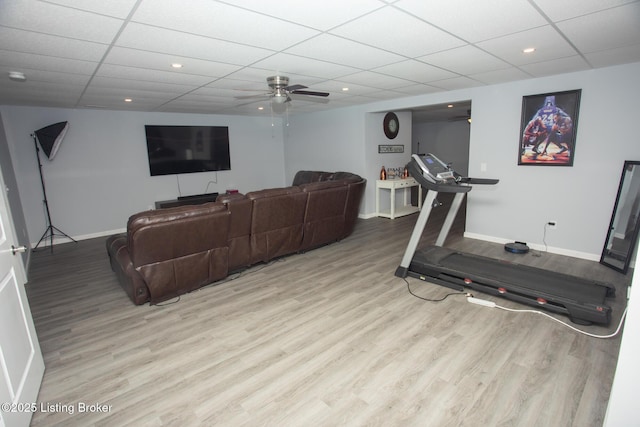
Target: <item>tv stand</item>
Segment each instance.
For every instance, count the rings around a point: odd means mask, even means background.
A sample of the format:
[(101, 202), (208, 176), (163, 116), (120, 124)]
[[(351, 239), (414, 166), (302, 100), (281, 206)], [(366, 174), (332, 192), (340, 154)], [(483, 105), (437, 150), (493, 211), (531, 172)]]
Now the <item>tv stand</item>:
[(185, 196), (181, 196), (176, 199), (172, 200), (160, 201), (155, 202), (156, 209), (168, 208), (173, 207), (188, 205), (196, 205), (215, 201), (219, 193), (215, 192), (216, 193), (211, 193), (195, 195)]

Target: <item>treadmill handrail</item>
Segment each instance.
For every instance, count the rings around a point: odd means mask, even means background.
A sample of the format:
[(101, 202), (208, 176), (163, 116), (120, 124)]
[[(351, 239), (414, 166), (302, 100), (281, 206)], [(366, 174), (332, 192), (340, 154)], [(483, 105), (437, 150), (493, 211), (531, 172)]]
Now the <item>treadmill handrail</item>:
[(457, 182), (449, 182), (435, 183), (430, 181), (423, 175), (421, 167), (417, 164), (415, 159), (412, 158), (410, 162), (407, 164), (407, 168), (411, 176), (421, 185), (429, 190), (438, 192), (455, 193), (464, 193), (469, 192), (472, 188), (471, 186), (461, 185)]
[(478, 185), (494, 185), (498, 183), (500, 181), (497, 179), (481, 178), (461, 177), (461, 182)]
[[(412, 177), (418, 181), (421, 185), (429, 190), (440, 192), (455, 193), (465, 193), (470, 191), (473, 187), (463, 184), (486, 185), (494, 185), (498, 183), (499, 179), (478, 178), (464, 177), (451, 169), (456, 180), (444, 180), (440, 182), (433, 182), (425, 176), (423, 170), (418, 163), (416, 159), (412, 156), (411, 161), (407, 164), (407, 168)], [(442, 162), (431, 154), (428, 154), (438, 161)]]

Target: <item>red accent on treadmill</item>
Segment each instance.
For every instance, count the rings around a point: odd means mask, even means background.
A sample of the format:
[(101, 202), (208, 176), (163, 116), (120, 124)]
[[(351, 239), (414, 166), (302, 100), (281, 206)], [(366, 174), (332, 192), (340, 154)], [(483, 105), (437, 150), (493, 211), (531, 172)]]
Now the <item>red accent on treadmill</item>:
[(501, 287), (497, 289), (500, 294), (504, 294), (508, 292), (507, 291), (505, 288)]
[(472, 280), (468, 278), (464, 278), (464, 283), (468, 285), (472, 283), (474, 282)]
[(537, 302), (542, 305), (546, 304), (547, 302), (547, 300), (543, 298), (539, 297), (538, 299), (537, 297)]

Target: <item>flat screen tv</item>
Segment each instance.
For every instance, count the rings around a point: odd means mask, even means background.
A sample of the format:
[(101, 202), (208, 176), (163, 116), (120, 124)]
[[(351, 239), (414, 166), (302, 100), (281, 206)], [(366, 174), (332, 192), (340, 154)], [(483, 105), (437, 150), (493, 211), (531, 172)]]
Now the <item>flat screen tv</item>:
[(145, 125), (149, 165), (151, 176), (192, 173), (213, 171), (230, 170), (230, 156), (228, 127), (218, 126), (181, 126)]

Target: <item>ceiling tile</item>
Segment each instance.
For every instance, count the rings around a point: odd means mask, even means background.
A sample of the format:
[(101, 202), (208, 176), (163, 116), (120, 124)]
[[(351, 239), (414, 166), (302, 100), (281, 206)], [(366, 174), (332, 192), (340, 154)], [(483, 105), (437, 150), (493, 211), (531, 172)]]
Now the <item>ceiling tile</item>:
[(14, 82), (7, 79), (0, 84), (0, 91), (3, 103), (13, 103), (12, 100), (23, 100), (17, 104), (29, 103), (34, 101), (43, 102), (47, 102), (47, 106), (53, 104), (46, 101), (50, 99), (52, 102), (56, 100), (68, 107), (74, 106), (76, 101), (84, 89), (84, 85), (72, 83), (72, 84), (60, 82), (40, 81), (29, 80), (22, 82)]
[(396, 54), (331, 35), (327, 34), (323, 34), (286, 50), (287, 53), (353, 67), (364, 70), (373, 68), (388, 64), (402, 60), (404, 58)]
[(612, 64), (622, 64), (636, 62), (640, 62), (640, 44), (637, 44), (628, 46), (596, 52), (589, 54), (585, 54), (585, 57), (593, 67), (604, 67)]
[[(3, 0), (2, 9), (0, 16), (0, 25), (24, 30), (76, 39), (102, 43), (110, 43), (116, 35), (123, 24), (123, 20), (60, 6), (41, 1), (9, 1)], [(53, 15), (57, 19), (50, 19)]]
[(350, 83), (355, 83), (375, 88), (386, 89), (392, 89), (415, 84), (415, 82), (400, 78), (369, 71), (364, 71), (341, 77), (339, 80)]
[(74, 74), (92, 75), (99, 63), (95, 62), (85, 61), (74, 59), (68, 59), (36, 54), (26, 53), (11, 51), (0, 51), (0, 66), (5, 64), (14, 70), (20, 70), (29, 76), (29, 70), (45, 70), (55, 72), (60, 72)]
[(413, 82), (426, 83), (447, 78), (457, 77), (456, 74), (416, 60), (407, 60), (404, 61), (377, 68), (374, 71), (392, 76), (396, 76)]
[(181, 56), (240, 65), (248, 65), (274, 53), (268, 50), (219, 40), (206, 37), (193, 35), (181, 32), (154, 27), (141, 24), (133, 23), (128, 25), (118, 39), (117, 44), (119, 46)]
[[(640, 61), (640, 1), (622, 0), (369, 0), (327, 0), (321, 2), (282, 0), (276, 3), (259, 0), (197, 0), (182, 2), (165, 0), (0, 0), (0, 73), (6, 73), (0, 84), (2, 104), (52, 106), (67, 108), (84, 107), (88, 101), (104, 108), (147, 111), (171, 111), (255, 115), (273, 114), (269, 101), (248, 102), (244, 95), (269, 93), (266, 77), (285, 74), (291, 83), (330, 93), (328, 104), (310, 101), (320, 99), (308, 97), (291, 102), (289, 112), (308, 112), (480, 85), (493, 84)], [(8, 80), (8, 71), (24, 71), (28, 80), (22, 84)], [(532, 46), (538, 48), (534, 54), (524, 55), (521, 49)], [(169, 67), (176, 62), (184, 64), (180, 70)], [(129, 105), (121, 101), (127, 96), (135, 98)], [(353, 88), (349, 93), (341, 90), (346, 86)], [(258, 113), (257, 106), (270, 107)]]
[(465, 42), (450, 34), (436, 28), (424, 21), (395, 8), (389, 7), (381, 9), (347, 23), (330, 31), (330, 33), (365, 44), (412, 58), (434, 52), (464, 45)]
[[(477, 44), (480, 48), (513, 65), (522, 65), (530, 63), (541, 62), (568, 56), (576, 55), (577, 53), (565, 39), (552, 27), (548, 25), (479, 43)], [(529, 47), (533, 47), (537, 50), (530, 54), (523, 53), (522, 50)]]
[[(99, 62), (108, 48), (108, 45), (83, 41), (22, 30), (12, 29), (0, 26), (0, 49), (26, 53), (38, 54), (48, 57), (53, 57), (75, 59), (93, 62)], [(0, 62), (4, 62), (4, 59), (0, 58)]]
[(440, 92), (444, 89), (435, 86), (423, 84), (414, 84), (407, 86), (403, 87), (394, 89), (393, 91), (389, 91), (390, 95), (392, 93), (408, 95), (419, 95)]
[(496, 84), (503, 83), (531, 78), (532, 76), (517, 68), (514, 67), (510, 68), (492, 71), (473, 74), (468, 77), (486, 84)]
[(589, 14), (633, 2), (638, 0), (592, 0), (570, 1), (546, 0), (534, 0), (534, 3), (552, 20), (556, 22)]
[(130, 80), (136, 80), (149, 83), (164, 83), (177, 85), (200, 86), (208, 84), (212, 79), (212, 77), (193, 74), (165, 71), (154, 70), (117, 65), (107, 64), (103, 64), (96, 73), (96, 76)]
[[(141, 68), (146, 68), (163, 71), (172, 71), (183, 74), (193, 74), (214, 77), (221, 77), (238, 70), (240, 66), (218, 62), (190, 58), (173, 55), (158, 53), (120, 47), (113, 47), (104, 60), (105, 64), (123, 65)], [(180, 63), (183, 67), (179, 69), (173, 69), (170, 65), (174, 63)]]
[(358, 71), (357, 69), (339, 64), (283, 53), (279, 53), (252, 64), (252, 67), (272, 70), (270, 75), (293, 74), (322, 77), (322, 79), (330, 79), (345, 75), (352, 74)]
[[(90, 75), (86, 74), (79, 74), (64, 72), (60, 72), (38, 69), (25, 71), (25, 75), (28, 83), (49, 83), (53, 85), (57, 84), (64, 85), (74, 85), (80, 87), (84, 87), (90, 79)], [(10, 71), (15, 71), (7, 66), (0, 65), (0, 72), (6, 75)], [(18, 87), (24, 87), (23, 82), (17, 82), (18, 85), (23, 85)], [(16, 84), (16, 82), (12, 82), (12, 83)]]
[[(637, 44), (640, 40), (640, 1), (620, 7), (576, 18), (558, 23), (558, 27), (582, 53), (589, 53), (628, 45)], [(615, 22), (615, 31), (611, 31), (611, 22)]]
[(449, 70), (456, 73), (464, 75), (502, 69), (510, 67), (509, 64), (482, 50), (470, 45), (456, 48), (417, 58), (419, 60), (438, 67)]
[[(83, 107), (89, 106), (94, 107), (122, 109), (136, 109), (141, 108), (153, 110), (179, 96), (178, 94), (167, 92), (152, 91), (140, 89), (115, 89), (111, 87), (106, 87), (94, 86), (83, 93), (82, 98), (78, 101), (78, 106)], [(124, 98), (131, 98), (132, 102), (125, 102)]]
[[(376, 92), (379, 92), (380, 90), (376, 88), (355, 83), (337, 80), (329, 80), (331, 81), (326, 81), (321, 84), (321, 88), (322, 90), (330, 92), (332, 97), (339, 95), (345, 96), (366, 95)], [(343, 88), (348, 88), (348, 91), (343, 91)]]
[(562, 70), (566, 73), (586, 70), (590, 68), (588, 63), (579, 55), (576, 55), (572, 57), (566, 57), (537, 63), (522, 65), (520, 68), (524, 71), (534, 76), (539, 77), (546, 76), (554, 74), (558, 70)]
[[(143, 0), (133, 16), (132, 21), (223, 40), (230, 40), (235, 43), (261, 47), (276, 50), (280, 50), (319, 34), (317, 30), (250, 11), (207, 0), (190, 0), (186, 2), (177, 2), (173, 0)], [(275, 27), (279, 31), (269, 31)]]
[(56, 4), (69, 7), (74, 9), (88, 11), (107, 16), (110, 16), (125, 19), (137, 2), (137, 0), (66, 0), (47, 0), (48, 3)]
[(119, 93), (121, 97), (132, 97), (132, 91), (146, 91), (151, 93), (155, 92), (165, 97), (169, 94), (172, 96), (180, 95), (195, 89), (198, 86), (177, 84), (158, 82), (144, 81), (129, 79), (118, 78), (107, 76), (95, 76), (92, 80), (87, 92), (98, 91), (112, 91), (115, 93)]
[(414, 0), (400, 0), (393, 5), (411, 13), (444, 30), (456, 35), (466, 41), (473, 43), (501, 36), (547, 24), (546, 20), (531, 6), (527, 0), (486, 0), (480, 1), (458, 0), (436, 1)]
[(478, 86), (478, 82), (470, 78), (464, 76), (454, 77), (455, 78), (441, 80), (437, 81), (431, 83), (431, 85), (437, 87), (447, 90), (454, 90)]
[(274, 3), (262, 0), (232, 0), (225, 3), (252, 10), (320, 30), (325, 31), (384, 6), (377, 0), (349, 0), (347, 4), (342, 0), (305, 1), (295, 0), (279, 0), (274, 8)]
[[(244, 87), (249, 86), (249, 88), (257, 87), (261, 89), (267, 86), (267, 75), (265, 75), (265, 70), (251, 67), (245, 67), (226, 76), (225, 79), (232, 83), (232, 86), (237, 87)], [(221, 82), (217, 81), (211, 84), (212, 87), (229, 87), (224, 85), (224, 81)]]

